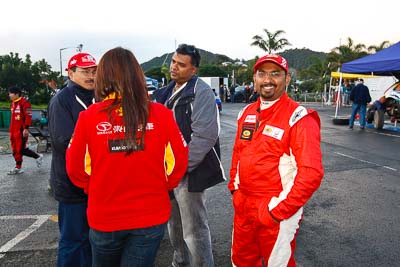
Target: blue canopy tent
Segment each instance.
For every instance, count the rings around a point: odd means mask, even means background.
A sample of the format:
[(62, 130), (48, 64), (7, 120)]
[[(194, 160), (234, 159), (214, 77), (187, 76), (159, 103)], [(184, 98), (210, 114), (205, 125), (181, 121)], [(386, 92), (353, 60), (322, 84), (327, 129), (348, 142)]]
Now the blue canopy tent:
[(399, 79), (400, 73), (400, 42), (397, 43), (374, 54), (370, 55), (342, 64), (341, 72), (347, 73), (370, 74), (382, 76), (394, 76)]
[[(357, 74), (368, 74), (376, 76), (393, 76), (400, 80), (400, 42), (397, 43), (374, 54), (370, 55), (342, 64), (341, 73)], [(342, 78), (340, 77), (340, 83)]]
[[(398, 79), (400, 79), (400, 42), (397, 43), (374, 54), (370, 55), (342, 64), (341, 73), (360, 74), (369, 74), (377, 76), (394, 76)], [(339, 107), (338, 102), (337, 103), (336, 110), (334, 119), (334, 123), (336, 121)], [(339, 83), (340, 85), (342, 80), (342, 76), (340, 76)], [(339, 89), (339, 98), (341, 93)]]

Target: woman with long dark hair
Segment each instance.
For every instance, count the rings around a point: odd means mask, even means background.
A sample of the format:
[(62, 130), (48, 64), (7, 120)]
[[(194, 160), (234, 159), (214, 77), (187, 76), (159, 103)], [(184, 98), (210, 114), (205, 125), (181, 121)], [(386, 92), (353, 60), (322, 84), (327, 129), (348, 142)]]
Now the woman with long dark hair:
[(88, 195), (88, 220), (90, 228), (90, 239), (92, 246), (93, 266), (153, 266), (157, 251), (163, 237), (165, 226), (170, 216), (171, 207), (168, 192), (177, 186), (186, 171), (188, 158), (187, 146), (175, 122), (171, 111), (159, 104), (149, 102), (144, 74), (133, 53), (125, 48), (117, 47), (105, 53), (98, 65), (95, 83), (95, 93), (98, 103), (92, 105), (85, 111), (80, 114), (71, 143), (67, 151), (67, 170), (72, 182), (79, 187), (83, 188)]

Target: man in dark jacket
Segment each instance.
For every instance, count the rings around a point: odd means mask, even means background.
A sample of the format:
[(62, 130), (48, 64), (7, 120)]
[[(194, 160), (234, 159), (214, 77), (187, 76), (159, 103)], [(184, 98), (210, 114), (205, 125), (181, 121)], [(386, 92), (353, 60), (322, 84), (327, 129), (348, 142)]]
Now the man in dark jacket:
[(65, 154), (80, 112), (84, 110), (94, 102), (94, 79), (97, 67), (95, 59), (89, 54), (85, 53), (78, 53), (69, 60), (68, 67), (68, 74), (69, 78), (68, 85), (56, 94), (51, 100), (49, 106), (49, 133), (51, 137), (52, 153), (52, 157), (50, 179), (53, 196), (59, 202), (58, 213), (60, 235), (58, 251), (57, 267), (65, 266), (91, 266), (91, 249), (89, 241), (89, 228), (86, 215), (87, 201), (87, 196), (82, 189), (74, 186), (67, 175)]
[(219, 116), (215, 102), (215, 97), (210, 87), (196, 75), (200, 61), (199, 51), (192, 45), (182, 44), (177, 48), (170, 65), (171, 81), (167, 86), (153, 93), (156, 101), (164, 104), (174, 112), (175, 119), (189, 147), (189, 161), (187, 173), (178, 186), (174, 191), (175, 198), (172, 202), (171, 217), (168, 224), (169, 235), (174, 251), (172, 266), (210, 267), (214, 266), (210, 234), (205, 203), (206, 199), (204, 190), (226, 179), (219, 158), (220, 154), (218, 137), (219, 133)]
[(353, 103), (352, 104), (352, 111), (351, 116), (349, 122), (349, 129), (353, 129), (355, 117), (358, 112), (360, 116), (359, 121), (360, 119), (360, 125), (361, 129), (365, 129), (366, 119), (366, 108), (368, 103), (371, 102), (371, 98), (368, 87), (363, 84), (364, 80), (363, 79), (359, 79), (357, 84), (351, 91), (350, 95), (350, 99)]

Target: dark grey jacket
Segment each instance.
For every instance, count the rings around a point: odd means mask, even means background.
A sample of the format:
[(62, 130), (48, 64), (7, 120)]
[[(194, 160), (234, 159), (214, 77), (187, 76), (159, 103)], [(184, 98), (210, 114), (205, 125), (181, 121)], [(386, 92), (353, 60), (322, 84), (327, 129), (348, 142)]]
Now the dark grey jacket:
[(66, 170), (66, 161), (65, 154), (76, 123), (80, 112), (86, 109), (84, 106), (88, 107), (93, 101), (94, 92), (83, 88), (71, 81), (69, 81), (67, 86), (54, 95), (50, 102), (49, 106), (48, 119), (49, 132), (51, 139), (52, 153), (52, 157), (50, 177), (50, 181), (54, 198), (58, 201), (68, 203), (83, 203), (87, 202), (87, 196), (82, 189), (73, 185), (68, 176)]
[(182, 90), (170, 100), (175, 84), (174, 80), (165, 87), (155, 91), (153, 95), (156, 101), (164, 104), (174, 112), (175, 119), (185, 139), (189, 146), (189, 161), (188, 165), (189, 187), (189, 192), (200, 192), (222, 181), (226, 180), (220, 159), (219, 134), (220, 130), (219, 119), (219, 114), (216, 106), (214, 94), (209, 85), (194, 75)]

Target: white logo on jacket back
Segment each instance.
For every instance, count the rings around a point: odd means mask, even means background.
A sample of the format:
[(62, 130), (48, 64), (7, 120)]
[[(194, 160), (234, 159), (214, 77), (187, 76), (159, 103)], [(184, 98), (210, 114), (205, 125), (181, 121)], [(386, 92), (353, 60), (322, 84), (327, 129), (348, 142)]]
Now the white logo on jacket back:
[(107, 134), (111, 134), (112, 133), (111, 128), (112, 130), (112, 124), (108, 122), (101, 122), (96, 125), (96, 129), (98, 130), (97, 133), (99, 135)]
[[(101, 122), (96, 125), (97, 133), (97, 135), (108, 135), (114, 133), (124, 133), (125, 131), (125, 127), (122, 125), (113, 125), (109, 122)], [(154, 123), (150, 122), (146, 124), (146, 131), (150, 130), (154, 130)], [(140, 126), (137, 131), (141, 131), (142, 130)]]

